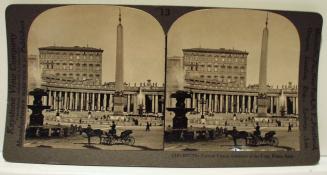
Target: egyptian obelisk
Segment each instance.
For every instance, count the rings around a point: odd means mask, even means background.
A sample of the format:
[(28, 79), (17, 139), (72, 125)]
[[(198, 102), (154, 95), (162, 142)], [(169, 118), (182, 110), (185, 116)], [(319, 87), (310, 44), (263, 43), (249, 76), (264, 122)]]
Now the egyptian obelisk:
[(267, 64), (268, 44), (268, 33), (269, 35), (268, 26), (268, 13), (267, 16), (264, 30), (263, 31), (262, 39), (261, 52), (260, 62), (259, 79), (259, 91), (257, 103), (258, 103), (258, 115), (259, 117), (263, 117), (267, 116), (267, 108), (268, 104), (267, 91)]
[(124, 108), (123, 110), (124, 105), (123, 101), (124, 97), (124, 88), (123, 71), (124, 73), (123, 64), (123, 27), (121, 23), (121, 13), (119, 9), (119, 23), (117, 26), (117, 32), (116, 51), (116, 61), (115, 80), (115, 85), (114, 104), (114, 115), (123, 115), (123, 114)]

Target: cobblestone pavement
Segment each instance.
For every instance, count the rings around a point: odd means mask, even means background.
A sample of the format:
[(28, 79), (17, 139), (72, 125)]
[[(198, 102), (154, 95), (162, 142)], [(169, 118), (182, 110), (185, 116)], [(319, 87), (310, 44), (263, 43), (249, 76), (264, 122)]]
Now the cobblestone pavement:
[[(133, 131), (132, 135), (135, 139), (135, 144), (132, 146), (126, 145), (119, 143), (112, 145), (108, 145), (100, 144), (99, 141), (100, 141), (99, 137), (91, 137), (91, 147), (87, 146), (87, 138), (83, 137), (84, 136), (78, 134), (75, 136), (57, 138), (37, 139), (26, 139), (24, 146), (29, 147), (34, 147), (57, 148), (81, 149), (90, 149), (113, 150), (156, 150), (163, 149), (163, 127), (158, 126), (154, 127), (154, 125), (149, 132), (146, 132), (144, 126), (117, 126), (117, 134), (119, 135), (123, 130), (128, 129), (134, 130)], [(99, 128), (107, 131), (110, 128)]]
[[(272, 130), (276, 131), (276, 136), (279, 140), (279, 145), (274, 147), (275, 146), (260, 145), (262, 146), (245, 146), (245, 140), (241, 139), (237, 141), (237, 146), (234, 146), (233, 139), (230, 137), (224, 137), (213, 140), (205, 141), (181, 142), (166, 142), (164, 146), (166, 151), (294, 151), (300, 149), (299, 144), (299, 132), (297, 128), (293, 128), (291, 132), (287, 132), (287, 127), (262, 127), (261, 130), (262, 134)], [(251, 126), (246, 128), (238, 128), (239, 132), (241, 130), (250, 132), (254, 130)]]

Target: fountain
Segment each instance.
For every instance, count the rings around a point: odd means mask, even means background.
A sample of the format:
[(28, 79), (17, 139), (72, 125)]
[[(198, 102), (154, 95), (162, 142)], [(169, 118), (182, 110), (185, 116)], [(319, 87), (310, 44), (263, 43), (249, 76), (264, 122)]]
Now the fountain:
[(42, 111), (45, 109), (50, 109), (50, 106), (44, 106), (42, 103), (42, 98), (43, 96), (47, 96), (47, 92), (39, 88), (35, 88), (34, 90), (29, 92), (29, 95), (33, 95), (34, 97), (33, 105), (28, 105), (28, 108), (32, 110), (32, 114), (30, 115), (30, 119), (28, 128), (26, 130), (27, 133), (26, 133), (28, 137), (34, 137), (37, 135), (37, 131), (43, 127), (44, 115), (43, 117)]
[(177, 90), (179, 91), (177, 91), (171, 95), (171, 98), (175, 98), (177, 102), (176, 103), (176, 107), (174, 108), (167, 108), (168, 111), (171, 111), (175, 113), (175, 115), (173, 119), (173, 129), (187, 129), (188, 125), (188, 120), (186, 116), (186, 113), (189, 112), (194, 111), (194, 108), (186, 108), (185, 105), (185, 100), (186, 98), (190, 98), (192, 97), (191, 94), (185, 91)]
[(204, 127), (191, 127), (193, 126), (188, 127), (188, 120), (186, 116), (187, 112), (195, 111), (194, 110), (194, 108), (186, 108), (185, 105), (185, 99), (190, 98), (192, 98), (192, 95), (186, 91), (178, 90), (169, 97), (174, 98), (177, 100), (176, 105), (174, 108), (166, 108), (168, 112), (169, 111), (174, 112), (175, 115), (173, 119), (173, 127), (168, 126), (168, 127), (165, 131), (165, 140), (166, 142), (175, 141), (184, 141), (210, 139), (214, 139), (214, 130), (209, 128)]
[(50, 106), (46, 106), (42, 105), (42, 96), (47, 96), (48, 94), (44, 90), (37, 88), (30, 92), (29, 91), (29, 95), (33, 95), (34, 97), (33, 105), (28, 105), (28, 108), (32, 110), (32, 114), (30, 115), (30, 119), (29, 126), (43, 126), (44, 117), (42, 113), (43, 110), (46, 109), (50, 109)]

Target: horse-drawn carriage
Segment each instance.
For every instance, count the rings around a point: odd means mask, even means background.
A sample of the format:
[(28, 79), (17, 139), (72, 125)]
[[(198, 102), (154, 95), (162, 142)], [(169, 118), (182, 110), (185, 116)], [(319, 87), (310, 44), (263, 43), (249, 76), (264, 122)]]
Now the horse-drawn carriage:
[(231, 135), (233, 138), (234, 139), (244, 139), (247, 146), (260, 146), (267, 145), (274, 146), (278, 146), (279, 142), (278, 138), (276, 136), (275, 138), (276, 132), (274, 131), (269, 131), (262, 136), (260, 134), (252, 133), (245, 131), (238, 131), (229, 130), (225, 131), (225, 136)]
[(274, 146), (278, 146), (279, 142), (278, 138), (274, 136), (276, 135), (275, 131), (270, 131), (266, 133), (265, 134), (263, 137), (260, 135), (250, 134), (252, 135), (248, 138), (248, 142), (247, 144), (251, 146), (266, 145)]
[(101, 142), (103, 144), (110, 145), (114, 144), (119, 143), (130, 145), (134, 145), (135, 141), (135, 139), (132, 135), (131, 137), (132, 131), (133, 130), (126, 130), (122, 132), (121, 132), (120, 136), (111, 133), (107, 133), (101, 136), (102, 137)]
[(120, 143), (130, 145), (134, 145), (135, 141), (135, 138), (132, 136), (130, 135), (134, 132), (131, 130), (126, 130), (122, 132), (121, 133), (119, 136), (112, 132), (106, 132), (100, 129), (89, 129), (85, 128), (80, 131), (82, 136), (86, 137), (87, 138), (95, 137), (99, 137), (100, 141), (100, 144), (110, 145)]

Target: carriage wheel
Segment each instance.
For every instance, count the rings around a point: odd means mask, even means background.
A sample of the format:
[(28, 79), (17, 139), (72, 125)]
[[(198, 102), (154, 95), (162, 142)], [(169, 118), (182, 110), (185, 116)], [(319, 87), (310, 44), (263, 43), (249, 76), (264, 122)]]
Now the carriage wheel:
[(270, 143), (268, 143), (272, 146), (278, 146), (279, 142), (278, 138), (274, 137), (270, 140)]
[(111, 137), (106, 137), (105, 140), (105, 144), (110, 145), (111, 145), (113, 141)]
[(252, 138), (250, 139), (249, 140), (249, 145), (252, 146), (256, 146), (258, 143), (256, 138)]
[(132, 145), (134, 145), (135, 141), (135, 138), (131, 136), (127, 137), (123, 140), (124, 145), (125, 144)]

